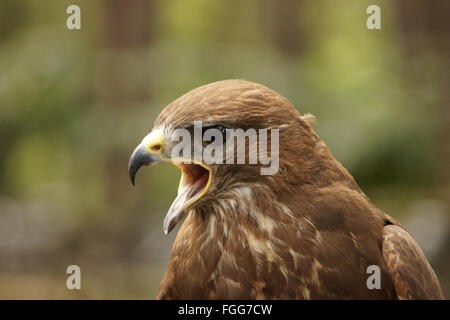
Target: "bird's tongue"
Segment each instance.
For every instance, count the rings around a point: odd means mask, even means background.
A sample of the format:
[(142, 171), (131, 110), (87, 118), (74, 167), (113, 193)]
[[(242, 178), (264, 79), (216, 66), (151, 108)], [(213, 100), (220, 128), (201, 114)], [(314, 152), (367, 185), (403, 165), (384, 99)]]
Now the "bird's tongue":
[(165, 218), (164, 223), (164, 232), (167, 234), (173, 229), (178, 222), (183, 216), (184, 211), (189, 205), (192, 201), (191, 200), (203, 190), (207, 181), (207, 176), (206, 178), (206, 182), (203, 176), (192, 183), (186, 184), (179, 188), (177, 197), (173, 202)]

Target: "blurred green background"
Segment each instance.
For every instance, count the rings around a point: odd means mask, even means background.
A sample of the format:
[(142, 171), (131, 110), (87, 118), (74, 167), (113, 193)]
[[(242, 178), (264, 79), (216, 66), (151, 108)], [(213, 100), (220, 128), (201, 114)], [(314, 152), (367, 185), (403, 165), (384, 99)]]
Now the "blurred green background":
[[(398, 0), (393, 1), (333, 0), (238, 1), (74, 0), (0, 0), (0, 298), (88, 298), (154, 298), (167, 264), (176, 230), (166, 237), (162, 230), (162, 221), (177, 191), (179, 170), (166, 164), (141, 172), (136, 188), (131, 186), (127, 173), (128, 159), (133, 149), (152, 127), (154, 119), (168, 103), (193, 88), (217, 80), (240, 78), (262, 83), (284, 95), (303, 113), (311, 111), (318, 119), (315, 129), (337, 158), (353, 175), (365, 192), (378, 207), (402, 222), (419, 242), (441, 281), (445, 296), (450, 297), (450, 22), (450, 1)], [(67, 290), (65, 269), (72, 264), (80, 265), (82, 290)], [(382, 30), (366, 29), (366, 8), (372, 4), (380, 5)], [(71, 3), (81, 6), (81, 30), (68, 30), (66, 9)]]

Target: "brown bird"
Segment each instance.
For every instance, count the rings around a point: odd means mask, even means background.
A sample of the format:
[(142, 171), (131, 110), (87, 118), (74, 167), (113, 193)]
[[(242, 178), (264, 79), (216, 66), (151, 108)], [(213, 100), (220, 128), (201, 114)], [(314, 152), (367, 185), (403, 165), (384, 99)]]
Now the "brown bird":
[[(301, 116), (287, 99), (263, 85), (241, 80), (227, 80), (209, 84), (192, 90), (167, 106), (157, 118), (152, 131), (135, 150), (130, 160), (129, 171), (133, 183), (138, 168), (159, 161), (169, 161), (181, 168), (182, 174), (178, 195), (168, 212), (164, 225), (167, 234), (185, 214), (186, 218), (179, 231), (173, 246), (168, 269), (162, 281), (157, 298), (162, 299), (443, 299), (438, 279), (417, 243), (400, 223), (374, 206), (349, 173), (333, 156), (309, 124), (310, 116)], [(273, 175), (262, 175), (260, 169), (265, 166), (260, 162), (253, 164), (206, 164), (191, 158), (180, 161), (171, 157), (176, 141), (170, 138), (175, 129), (185, 128), (192, 133), (196, 121), (202, 121), (203, 125), (216, 128), (225, 133), (231, 129), (279, 129), (279, 170)], [(368, 279), (378, 272), (379, 285), (370, 285), (375, 278)]]

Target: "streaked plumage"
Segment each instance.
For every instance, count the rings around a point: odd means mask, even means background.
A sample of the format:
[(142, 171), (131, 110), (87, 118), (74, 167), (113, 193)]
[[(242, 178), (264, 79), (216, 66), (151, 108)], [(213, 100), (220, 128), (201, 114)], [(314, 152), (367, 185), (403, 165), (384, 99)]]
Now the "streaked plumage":
[[(360, 189), (348, 171), (336, 160), (308, 123), (309, 116), (302, 118), (289, 101), (267, 87), (251, 82), (239, 80), (227, 80), (206, 85), (189, 92), (166, 107), (155, 122), (155, 128), (169, 136), (173, 129), (190, 127), (195, 120), (222, 123), (235, 128), (278, 128), (280, 132), (280, 169), (275, 176), (261, 176), (258, 165), (210, 165), (211, 183), (207, 192), (186, 209), (186, 217), (174, 242), (168, 269), (162, 281), (158, 295), (159, 299), (420, 299), (436, 299), (443, 298), (438, 280), (416, 242), (398, 222), (375, 207)], [(366, 283), (369, 276), (366, 272), (369, 265), (378, 265), (381, 270), (381, 289), (368, 290)], [(167, 159), (170, 155), (171, 143), (166, 143), (158, 155)], [(133, 177), (140, 165), (135, 166), (137, 155), (130, 162), (130, 173)]]

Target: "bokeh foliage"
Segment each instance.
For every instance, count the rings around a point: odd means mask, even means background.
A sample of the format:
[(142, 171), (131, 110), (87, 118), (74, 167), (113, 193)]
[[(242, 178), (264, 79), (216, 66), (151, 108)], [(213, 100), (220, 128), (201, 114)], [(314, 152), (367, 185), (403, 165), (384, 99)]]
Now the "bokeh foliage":
[[(232, 78), (241, 78), (265, 84), (288, 98), (302, 113), (311, 112), (319, 119), (315, 129), (334, 154), (349, 170), (376, 205), (404, 223), (423, 246), (441, 281), (446, 295), (450, 294), (449, 251), (450, 245), (449, 220), (450, 176), (448, 168), (450, 148), (449, 75), (449, 6), (447, 1), (361, 1), (252, 0), (246, 1), (66, 0), (62, 1), (2, 0), (0, 4), (0, 298), (153, 298), (168, 262), (170, 249), (176, 230), (166, 237), (162, 231), (162, 220), (176, 193), (180, 172), (169, 164), (146, 170), (138, 178), (137, 187), (132, 188), (127, 177), (127, 162), (132, 149), (152, 127), (153, 121), (164, 106), (188, 90), (209, 82)], [(82, 268), (82, 290), (75, 292), (65, 289), (65, 267), (75, 263)], [(369, 4), (380, 4), (382, 15), (382, 30), (369, 31), (365, 25), (366, 9)], [(82, 14), (82, 30), (69, 31), (65, 26), (69, 4), (79, 4)]]

